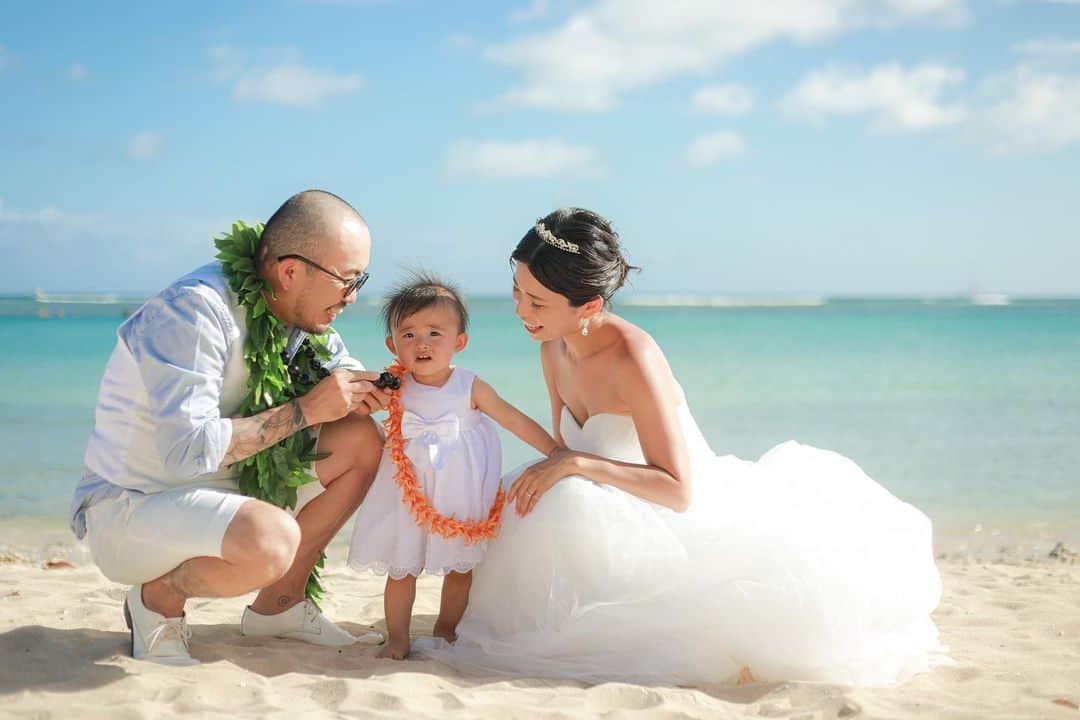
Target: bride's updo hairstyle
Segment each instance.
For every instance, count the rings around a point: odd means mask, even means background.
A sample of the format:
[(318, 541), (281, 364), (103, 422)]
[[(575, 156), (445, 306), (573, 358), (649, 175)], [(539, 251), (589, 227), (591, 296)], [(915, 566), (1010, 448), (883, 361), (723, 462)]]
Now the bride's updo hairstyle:
[(607, 219), (591, 211), (579, 208), (561, 208), (540, 219), (523, 237), (511, 255), (511, 262), (525, 263), (531, 273), (544, 287), (567, 298), (571, 306), (578, 307), (599, 296), (607, 303), (625, 282), (629, 271), (641, 268), (629, 265), (623, 254), (618, 236)]

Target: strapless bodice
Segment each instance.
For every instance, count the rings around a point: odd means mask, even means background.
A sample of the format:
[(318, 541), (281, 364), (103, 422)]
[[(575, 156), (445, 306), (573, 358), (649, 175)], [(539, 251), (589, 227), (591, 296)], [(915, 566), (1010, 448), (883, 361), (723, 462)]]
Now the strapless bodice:
[(570, 449), (598, 455), (625, 462), (642, 463), (644, 459), (634, 423), (630, 416), (608, 413), (599, 413), (591, 416), (580, 426), (567, 407), (563, 405), (560, 427), (563, 439)]
[[(634, 422), (630, 416), (611, 413), (597, 413), (588, 418), (580, 426), (570, 411), (564, 404), (560, 427), (563, 440), (570, 449), (602, 456), (623, 462), (646, 463)], [(676, 411), (693, 465), (699, 458), (712, 458), (712, 454), (687, 405), (682, 403)]]

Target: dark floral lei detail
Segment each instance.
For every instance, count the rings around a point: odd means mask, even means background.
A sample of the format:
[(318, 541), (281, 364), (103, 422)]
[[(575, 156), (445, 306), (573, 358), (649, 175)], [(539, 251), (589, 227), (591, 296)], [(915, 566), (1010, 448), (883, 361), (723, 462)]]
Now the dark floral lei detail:
[[(247, 335), (244, 347), (244, 360), (249, 371), (248, 392), (239, 411), (245, 418), (304, 396), (319, 380), (330, 374), (322, 364), (332, 357), (327, 345), (328, 334), (308, 335), (290, 361), (286, 354), (288, 332), (285, 326), (269, 309), (266, 298), (272, 291), (269, 285), (256, 271), (256, 257), (263, 229), (262, 223), (252, 227), (238, 220), (230, 230), (214, 240), (225, 276), (246, 312)], [(315, 436), (302, 430), (237, 463), (240, 469), (239, 487), (244, 494), (284, 508), (294, 508), (297, 501), (297, 487), (318, 480), (309, 470), (311, 463), (326, 457), (329, 453), (317, 453)], [(306, 586), (306, 596), (317, 604), (324, 591), (318, 577), (326, 559), (323, 552), (313, 569)]]

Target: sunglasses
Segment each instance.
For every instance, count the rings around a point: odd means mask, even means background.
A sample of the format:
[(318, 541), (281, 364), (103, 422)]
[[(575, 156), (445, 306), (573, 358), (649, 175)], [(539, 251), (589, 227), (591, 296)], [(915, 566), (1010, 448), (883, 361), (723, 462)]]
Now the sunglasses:
[(360, 290), (369, 278), (369, 273), (365, 271), (353, 278), (346, 278), (342, 277), (311, 260), (299, 254), (288, 254), (277, 257), (278, 262), (287, 259), (296, 259), (318, 270), (331, 277), (343, 285), (344, 293), (344, 298)]

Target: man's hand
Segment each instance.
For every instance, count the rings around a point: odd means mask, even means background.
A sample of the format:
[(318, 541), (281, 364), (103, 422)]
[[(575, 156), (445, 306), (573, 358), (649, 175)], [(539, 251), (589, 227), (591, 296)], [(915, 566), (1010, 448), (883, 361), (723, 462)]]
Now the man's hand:
[(378, 372), (338, 369), (322, 380), (299, 401), (305, 418), (310, 425), (338, 420), (347, 414), (368, 415), (386, 407), (391, 397), (390, 391), (377, 388), (373, 383), (380, 377)]
[(391, 396), (389, 391), (376, 388), (372, 382), (379, 377), (379, 373), (341, 369), (323, 379), (302, 398), (292, 400), (285, 404), (245, 418), (232, 418), (233, 434), (222, 465), (228, 465), (244, 459), (264, 449), (306, 427), (337, 420), (351, 412), (358, 415), (368, 415), (387, 406)]

